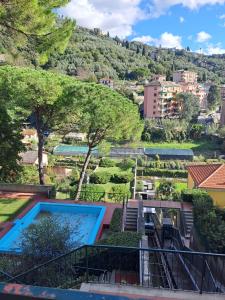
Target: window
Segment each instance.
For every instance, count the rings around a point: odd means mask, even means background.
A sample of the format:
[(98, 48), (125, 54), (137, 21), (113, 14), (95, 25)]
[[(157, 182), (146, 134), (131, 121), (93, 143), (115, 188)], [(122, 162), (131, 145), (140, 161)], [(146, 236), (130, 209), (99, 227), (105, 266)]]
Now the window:
[(155, 115), (155, 111), (153, 111), (154, 116)]
[(156, 107), (154, 104), (153, 108), (155, 109)]
[(154, 100), (154, 103), (156, 103), (156, 100)]

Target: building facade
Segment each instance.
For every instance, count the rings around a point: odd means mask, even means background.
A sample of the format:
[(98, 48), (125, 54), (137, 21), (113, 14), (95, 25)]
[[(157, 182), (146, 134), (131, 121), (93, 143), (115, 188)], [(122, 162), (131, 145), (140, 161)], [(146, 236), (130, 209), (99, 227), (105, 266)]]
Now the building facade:
[(197, 83), (197, 79), (198, 79), (197, 73), (190, 71), (182, 70), (178, 70), (173, 73), (173, 82), (180, 83)]
[(162, 75), (155, 75), (150, 83), (145, 86), (144, 95), (144, 118), (161, 118), (165, 117), (172, 118), (179, 117), (180, 112), (182, 108), (181, 107), (176, 98), (176, 95), (180, 93), (191, 93), (198, 97), (201, 110), (207, 108), (207, 103), (208, 87), (202, 84), (197, 83), (197, 75), (195, 72), (183, 71), (176, 71), (173, 75), (173, 81), (166, 81), (166, 77)]

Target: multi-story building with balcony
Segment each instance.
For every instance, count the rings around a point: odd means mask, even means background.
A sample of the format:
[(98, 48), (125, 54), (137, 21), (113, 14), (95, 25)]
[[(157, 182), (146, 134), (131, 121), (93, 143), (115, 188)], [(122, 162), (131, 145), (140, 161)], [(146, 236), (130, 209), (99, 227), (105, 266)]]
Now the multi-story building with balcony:
[(166, 81), (166, 77), (162, 75), (155, 75), (150, 83), (145, 86), (144, 97), (144, 118), (161, 118), (166, 117), (171, 118), (179, 116), (181, 107), (175, 96), (179, 93), (191, 93), (198, 97), (201, 110), (207, 108), (207, 102), (208, 88), (203, 84), (197, 83), (197, 74), (193, 72), (185, 71), (176, 71), (173, 75), (173, 81)]
[(179, 114), (179, 106), (176, 100), (176, 95), (182, 91), (181, 86), (173, 82), (167, 81), (162, 81), (156, 80), (151, 82), (145, 86), (144, 101), (144, 118), (160, 118), (168, 116), (169, 117), (173, 117)]

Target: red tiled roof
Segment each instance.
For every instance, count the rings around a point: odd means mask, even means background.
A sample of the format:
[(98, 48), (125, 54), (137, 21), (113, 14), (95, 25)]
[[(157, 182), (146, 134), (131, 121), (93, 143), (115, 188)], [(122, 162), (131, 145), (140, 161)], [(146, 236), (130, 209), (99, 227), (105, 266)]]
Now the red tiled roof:
[[(187, 167), (188, 171), (190, 174), (196, 185), (198, 186), (213, 174), (217, 170), (223, 165), (221, 164), (211, 164), (209, 165), (192, 165)], [(225, 177), (225, 174), (224, 175)]]
[(199, 186), (200, 187), (204, 188), (221, 189), (225, 189), (225, 164), (223, 164), (210, 176), (202, 182)]

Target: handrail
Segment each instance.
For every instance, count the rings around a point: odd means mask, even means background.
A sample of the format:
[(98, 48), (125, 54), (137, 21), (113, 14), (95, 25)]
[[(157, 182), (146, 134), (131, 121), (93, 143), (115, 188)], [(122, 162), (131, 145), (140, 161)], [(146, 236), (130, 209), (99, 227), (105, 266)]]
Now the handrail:
[(63, 254), (46, 262), (31, 269), (27, 270), (27, 271), (17, 275), (8, 281), (9, 283), (11, 280), (15, 280), (34, 271), (46, 266), (53, 262), (55, 262), (72, 254), (79, 250), (91, 248), (100, 249), (108, 249), (132, 251), (143, 251), (159, 253), (183, 254), (189, 254), (204, 257), (208, 256), (212, 257), (223, 258), (225, 259), (225, 254), (211, 253), (190, 251), (178, 250), (167, 249), (147, 248), (127, 247), (118, 246), (98, 245), (85, 245), (80, 247), (79, 247), (65, 254)]

